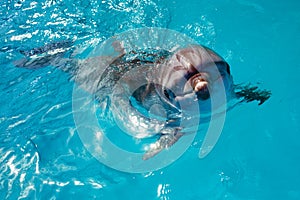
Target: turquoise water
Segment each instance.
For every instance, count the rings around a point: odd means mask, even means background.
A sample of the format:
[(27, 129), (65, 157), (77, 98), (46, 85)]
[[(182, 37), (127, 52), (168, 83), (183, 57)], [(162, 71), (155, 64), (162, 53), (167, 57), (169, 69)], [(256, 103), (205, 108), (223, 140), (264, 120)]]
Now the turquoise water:
[[(165, 1), (161, 0), (125, 1), (61, 1), (57, 0), (41, 1), (5, 1), (0, 2), (0, 89), (0, 199), (183, 199), (300, 199), (300, 149), (299, 104), (300, 100), (298, 78), (300, 67), (298, 63), (300, 39), (300, 2), (293, 0), (281, 2), (240, 0), (230, 1)], [(256, 103), (244, 104), (227, 113), (226, 122), (220, 139), (209, 156), (200, 160), (197, 156), (200, 144), (194, 143), (182, 157), (171, 165), (161, 170), (142, 174), (132, 174), (115, 171), (99, 163), (83, 146), (77, 134), (72, 113), (72, 92), (74, 83), (69, 80), (69, 76), (58, 69), (47, 67), (37, 70), (15, 68), (12, 63), (21, 57), (20, 50), (26, 50), (52, 42), (75, 38), (75, 46), (90, 44), (96, 40), (101, 42), (117, 33), (131, 29), (148, 26), (168, 28), (184, 33), (201, 43), (215, 50), (229, 62), (235, 82), (239, 83), (244, 82), (261, 83), (261, 87), (270, 89), (273, 95), (266, 103), (258, 107)]]

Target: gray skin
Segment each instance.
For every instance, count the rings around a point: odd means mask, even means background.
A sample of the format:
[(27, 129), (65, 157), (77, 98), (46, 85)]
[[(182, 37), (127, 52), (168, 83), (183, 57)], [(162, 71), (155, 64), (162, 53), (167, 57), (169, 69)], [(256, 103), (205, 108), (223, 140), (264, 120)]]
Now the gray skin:
[[(18, 67), (34, 69), (50, 65), (55, 66), (71, 74), (75, 82), (79, 84), (81, 88), (92, 94), (95, 94), (100, 102), (104, 101), (108, 97), (110, 100), (110, 108), (120, 127), (134, 137), (139, 138), (144, 138), (159, 135), (159, 139), (153, 144), (149, 148), (145, 153), (143, 159), (146, 160), (154, 156), (163, 150), (169, 148), (181, 138), (184, 134), (188, 133), (187, 128), (182, 126), (180, 122), (183, 110), (190, 115), (199, 115), (199, 108), (204, 112), (210, 113), (209, 105), (211, 95), (216, 95), (216, 97), (222, 99), (223, 97), (218, 97), (219, 94), (224, 94), (220, 90), (225, 90), (225, 101), (220, 101), (218, 107), (226, 103), (227, 99), (244, 97), (244, 101), (261, 100), (261, 104), (270, 97), (270, 93), (265, 93), (265, 99), (252, 98), (251, 89), (245, 92), (242, 87), (238, 92), (234, 91), (235, 87), (231, 78), (229, 67), (222, 57), (210, 49), (199, 45), (190, 46), (167, 54), (154, 55), (154, 59), (151, 61), (144, 60), (137, 57), (138, 53), (132, 52), (126, 52), (121, 42), (115, 41), (112, 45), (114, 49), (114, 53), (108, 56), (94, 57), (83, 60), (66, 59), (61, 57), (69, 48), (61, 48), (62, 45), (55, 45), (52, 50), (48, 45), (45, 52), (41, 49), (37, 49), (28, 57), (17, 61), (14, 64)], [(151, 117), (143, 114), (129, 102), (129, 97), (133, 97), (138, 105), (150, 113)], [(185, 126), (197, 126), (199, 121), (192, 121)], [(41, 54), (41, 56), (35, 56), (34, 52)], [(194, 107), (196, 100), (198, 108)], [(145, 83), (140, 87), (139, 83)], [(52, 53), (48, 54), (50, 48)], [(125, 73), (130, 71), (134, 73)]]

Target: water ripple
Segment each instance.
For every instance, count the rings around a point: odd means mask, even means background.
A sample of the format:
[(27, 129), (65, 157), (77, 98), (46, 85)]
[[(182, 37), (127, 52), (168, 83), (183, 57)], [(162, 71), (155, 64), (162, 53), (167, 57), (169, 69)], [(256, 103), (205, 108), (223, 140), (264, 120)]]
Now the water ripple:
[[(7, 2), (2, 2), (0, 6), (1, 26), (0, 33), (2, 33), (0, 39), (1, 45), (0, 57), (11, 60), (21, 56), (18, 52), (20, 48), (24, 49), (28, 49), (32, 48), (32, 43), (37, 46), (41, 46), (47, 43), (54, 41), (68, 39), (77, 39), (78, 43), (84, 42), (87, 38), (91, 39), (96, 37), (101, 38), (107, 38), (119, 32), (133, 28), (149, 26), (162, 27), (167, 27), (170, 20), (168, 9), (164, 7), (161, 0), (157, 1), (146, 0), (142, 1), (131, 0), (123, 1), (110, 0), (100, 2), (96, 0), (84, 1), (58, 1), (36, 1), (32, 2), (24, 1), (20, 1), (15, 4)], [(8, 49), (14, 51), (8, 55)]]
[(6, 198), (9, 197), (11, 198), (19, 196), (19, 192), (24, 192), (29, 185), (27, 184), (32, 185), (31, 181), (32, 177), (33, 177), (39, 174), (39, 155), (35, 146), (30, 140), (25, 140), (25, 138), (20, 138), (10, 141), (11, 146), (7, 145), (3, 148), (0, 149), (1, 162), (0, 175), (0, 182), (2, 186), (6, 192)]
[[(35, 70), (20, 69), (13, 66), (13, 62), (18, 60), (24, 56), (21, 52), (56, 41), (69, 40), (74, 41), (74, 45), (81, 47), (88, 45), (92, 46), (115, 34), (129, 29), (149, 26), (167, 28), (171, 20), (171, 14), (164, 0), (105, 0), (101, 1), (95, 0), (53, 0), (31, 1), (19, 0), (21, 1), (0, 1), (0, 89), (3, 94), (0, 99), (0, 184), (1, 190), (0, 199), (58, 199), (88, 197), (92, 198), (101, 197), (103, 190), (110, 191), (109, 186), (127, 185), (137, 175), (130, 175), (117, 172), (102, 165), (85, 150), (77, 134), (72, 115), (72, 95), (73, 83), (69, 81), (70, 76), (51, 67)], [(201, 38), (203, 33), (215, 34), (213, 24), (207, 24), (207, 19), (203, 18), (199, 23), (191, 24), (181, 27), (182, 30)], [(166, 198), (171, 190), (170, 184), (162, 184), (157, 186), (157, 198)], [(84, 55), (88, 50), (78, 47), (77, 53)]]

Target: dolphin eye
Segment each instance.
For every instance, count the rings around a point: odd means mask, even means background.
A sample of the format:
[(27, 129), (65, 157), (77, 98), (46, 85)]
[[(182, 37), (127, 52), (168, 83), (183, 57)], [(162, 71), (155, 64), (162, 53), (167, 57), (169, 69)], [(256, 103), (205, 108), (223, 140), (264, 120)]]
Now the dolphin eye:
[(219, 61), (214, 63), (216, 65), (222, 76), (225, 76), (227, 72), (230, 76), (230, 67), (227, 62), (223, 61)]
[(172, 91), (166, 88), (163, 90), (163, 92), (166, 98), (170, 100), (175, 98), (176, 96)]
[(169, 100), (169, 95), (166, 89), (164, 90), (164, 94)]

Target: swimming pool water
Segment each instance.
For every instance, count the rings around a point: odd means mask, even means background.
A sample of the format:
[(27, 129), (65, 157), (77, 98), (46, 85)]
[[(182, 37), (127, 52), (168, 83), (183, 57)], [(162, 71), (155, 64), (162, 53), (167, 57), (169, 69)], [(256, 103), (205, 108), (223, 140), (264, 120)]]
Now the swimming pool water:
[[(300, 199), (300, 149), (299, 104), (300, 100), (298, 79), (300, 68), (298, 63), (300, 39), (300, 2), (295, 0), (280, 1), (236, 0), (214, 1), (190, 0), (186, 1), (138, 0), (127, 1), (115, 0), (100, 1), (94, 0), (83, 1), (69, 0), (15, 1), (5, 0), (0, 2), (0, 149), (0, 199), (171, 199)], [(50, 66), (36, 70), (15, 68), (13, 62), (21, 57), (20, 51), (42, 46), (46, 43), (68, 39), (74, 39), (77, 46), (92, 44), (96, 41), (100, 42), (120, 32), (139, 27), (162, 27), (178, 31), (215, 50), (229, 62), (235, 83), (253, 82), (272, 91), (272, 97), (263, 105), (258, 107), (255, 102), (239, 106), (227, 113), (226, 122), (220, 139), (209, 156), (200, 160), (197, 155), (200, 144), (195, 142), (181, 158), (166, 168), (157, 171), (141, 174), (132, 174), (116, 171), (99, 163), (83, 146), (76, 131), (72, 113), (72, 96), (73, 84), (68, 75)]]

